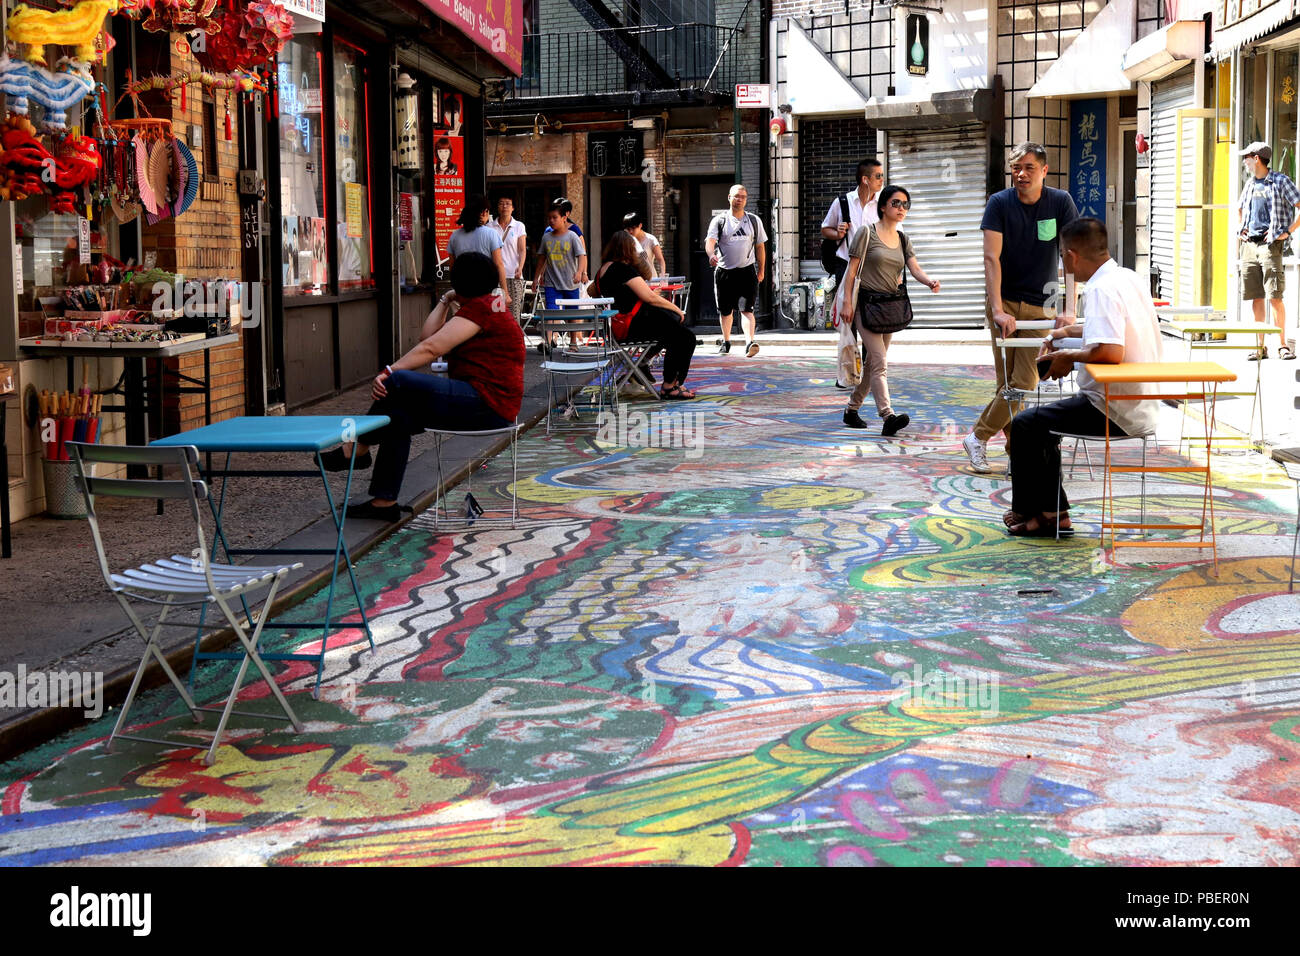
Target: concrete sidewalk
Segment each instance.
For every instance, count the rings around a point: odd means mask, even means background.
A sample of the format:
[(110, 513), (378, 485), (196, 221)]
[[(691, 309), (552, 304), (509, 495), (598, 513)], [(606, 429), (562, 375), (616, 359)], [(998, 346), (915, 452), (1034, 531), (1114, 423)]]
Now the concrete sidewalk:
[[(103, 673), (108, 700), (120, 700), (140, 655), (140, 640), (105, 587), (87, 522), (36, 516), (14, 525), (14, 558), (0, 562), (0, 672), (68, 671)], [(222, 524), (231, 546), (265, 548), (333, 548), (336, 534), (318, 478), (231, 478)], [(193, 524), (187, 508), (175, 503), (156, 516), (153, 503), (111, 499), (100, 502), (100, 525), (113, 568), (132, 567), (176, 551), (187, 553), (193, 548)], [(58, 730), (70, 719), (67, 711), (20, 708), (0, 711), (0, 756)], [(401, 500), (417, 514), (434, 502), (437, 470), (433, 435), (415, 435)], [(304, 567), (290, 576), (276, 607), (290, 607), (328, 580), (331, 563), (329, 555), (289, 555), (285, 559), (304, 563)], [(525, 370), (525, 393), (519, 420), (529, 427), (544, 418), (548, 403), (546, 384), (537, 353), (530, 349)], [(411, 519), (400, 522), (349, 521), (344, 534), (354, 560)], [(493, 454), (507, 443), (502, 439), (458, 438), (447, 446), (452, 483), (464, 472), (463, 456)], [(364, 413), (370, 403), (368, 383), (300, 411), (312, 415)], [(231, 466), (242, 470), (314, 468), (304, 455), (236, 455)], [(164, 635), (164, 651), (175, 666), (188, 669), (194, 634), (178, 627)], [(354, 474), (350, 501), (365, 501), (369, 471)], [(329, 474), (330, 491), (336, 503), (344, 497), (346, 474)], [(356, 610), (345, 574), (336, 591), (345, 609)], [(202, 510), (205, 532), (211, 541), (213, 526), (205, 505)], [(226, 639), (209, 637), (207, 643), (224, 644)]]

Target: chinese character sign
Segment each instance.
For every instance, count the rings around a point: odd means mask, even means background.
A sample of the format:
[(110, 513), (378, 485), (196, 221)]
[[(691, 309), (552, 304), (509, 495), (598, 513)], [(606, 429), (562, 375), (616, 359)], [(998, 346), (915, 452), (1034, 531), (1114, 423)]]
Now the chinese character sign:
[(1070, 111), (1070, 151), (1069, 190), (1081, 216), (1098, 218), (1104, 222), (1106, 218), (1107, 141), (1106, 137), (1107, 105), (1105, 99), (1072, 100)]
[(463, 170), (464, 156), (464, 137), (439, 135), (435, 141), (434, 150), (436, 159), (433, 171), (435, 202), (433, 215), (436, 246), (440, 260), (445, 258), (447, 253), (447, 240), (458, 225), (457, 221), (465, 204), (465, 191)]

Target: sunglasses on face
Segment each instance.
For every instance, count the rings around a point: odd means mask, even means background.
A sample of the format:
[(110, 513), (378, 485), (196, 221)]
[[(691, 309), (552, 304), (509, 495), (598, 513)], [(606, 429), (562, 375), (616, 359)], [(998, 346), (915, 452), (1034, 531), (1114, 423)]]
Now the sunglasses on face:
[(906, 210), (910, 210), (911, 205), (910, 200), (905, 200), (891, 199), (889, 203), (890, 206), (900, 208)]

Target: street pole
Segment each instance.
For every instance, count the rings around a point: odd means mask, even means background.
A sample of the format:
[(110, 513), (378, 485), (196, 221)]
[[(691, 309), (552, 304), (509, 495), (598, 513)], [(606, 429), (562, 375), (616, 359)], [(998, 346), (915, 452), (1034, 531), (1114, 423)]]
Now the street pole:
[(742, 145), (741, 112), (733, 98), (733, 135), (734, 157), (734, 172), (733, 183), (742, 183)]

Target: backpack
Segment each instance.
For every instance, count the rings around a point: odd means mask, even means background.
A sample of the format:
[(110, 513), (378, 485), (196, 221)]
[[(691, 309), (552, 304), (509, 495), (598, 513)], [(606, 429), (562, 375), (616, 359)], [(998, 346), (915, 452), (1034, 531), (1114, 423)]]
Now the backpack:
[[(835, 275), (835, 263), (838, 258), (837, 253), (839, 246), (847, 241), (848, 234), (846, 231), (845, 238), (838, 240), (830, 239), (823, 237), (821, 244), (821, 263), (828, 274)], [(851, 232), (852, 225), (847, 196), (841, 195), (839, 201), (842, 222), (849, 224)]]

